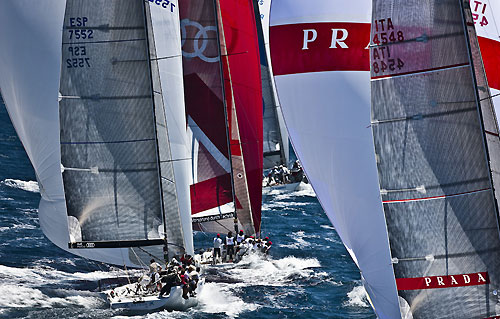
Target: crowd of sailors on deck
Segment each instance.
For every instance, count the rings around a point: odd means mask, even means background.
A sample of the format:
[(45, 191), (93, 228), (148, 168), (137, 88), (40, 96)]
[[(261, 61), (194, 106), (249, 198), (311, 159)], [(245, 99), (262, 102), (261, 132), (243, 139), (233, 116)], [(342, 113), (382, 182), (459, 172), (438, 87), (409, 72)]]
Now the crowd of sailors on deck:
[(195, 266), (193, 260), (192, 256), (185, 254), (180, 258), (180, 262), (173, 258), (167, 265), (165, 270), (163, 270), (160, 264), (153, 259), (150, 260), (149, 271), (150, 280), (147, 288), (152, 292), (159, 292), (159, 297), (168, 296), (170, 293), (172, 287), (181, 286), (182, 290), (182, 297), (185, 299), (196, 296), (196, 291), (200, 277), (200, 268)]
[(269, 170), (266, 176), (264, 176), (264, 186), (269, 186), (286, 184), (300, 182), (304, 179), (304, 175), (303, 168), (298, 160), (294, 162), (294, 163), (291, 169), (288, 169), (285, 165), (275, 166)]
[(245, 233), (241, 229), (235, 238), (230, 230), (223, 241), (220, 234), (217, 234), (213, 241), (213, 246), (212, 263), (215, 264), (219, 262), (239, 262), (244, 255), (254, 252), (259, 252), (265, 255), (269, 253), (272, 243), (267, 236), (263, 239), (257, 238), (243, 234)]
[[(196, 291), (200, 277), (200, 268), (196, 266), (192, 255), (184, 254), (178, 260), (174, 257), (166, 266), (164, 270), (161, 265), (153, 259), (150, 260), (149, 271), (146, 285), (141, 285), (141, 282), (144, 278), (138, 282), (135, 294), (139, 294), (139, 290), (144, 286), (149, 293), (159, 293), (160, 298), (169, 295), (172, 287), (181, 286), (182, 290), (182, 297), (185, 299), (196, 296)], [(230, 230), (223, 240), (218, 233), (213, 242), (212, 261), (213, 264), (224, 262), (239, 262), (245, 254), (256, 252), (266, 255), (268, 254), (272, 244), (268, 237), (261, 239), (246, 235), (241, 229), (235, 238)]]

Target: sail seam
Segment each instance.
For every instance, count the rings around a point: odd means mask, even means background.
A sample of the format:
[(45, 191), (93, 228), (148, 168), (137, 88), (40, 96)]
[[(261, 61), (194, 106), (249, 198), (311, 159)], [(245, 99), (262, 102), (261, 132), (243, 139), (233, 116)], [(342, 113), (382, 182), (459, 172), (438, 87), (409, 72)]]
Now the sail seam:
[(460, 64), (450, 65), (447, 66), (432, 68), (420, 70), (394, 74), (377, 76), (371, 78), (371, 81), (375, 81), (377, 80), (394, 78), (413, 75), (432, 73), (449, 69), (453, 69), (462, 68), (470, 66), (470, 64), (468, 63), (464, 63)]

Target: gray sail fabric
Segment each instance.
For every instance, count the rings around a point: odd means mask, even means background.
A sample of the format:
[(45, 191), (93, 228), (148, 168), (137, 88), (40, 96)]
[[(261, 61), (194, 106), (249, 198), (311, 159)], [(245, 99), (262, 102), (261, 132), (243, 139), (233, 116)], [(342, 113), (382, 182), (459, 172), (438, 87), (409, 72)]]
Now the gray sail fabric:
[[(371, 60), (372, 92), (372, 124), (381, 192), (402, 312), (410, 311), (412, 318), (487, 318), (497, 314), (499, 298), (495, 295), (499, 287), (500, 245), (497, 220), (497, 212), (484, 140), (484, 135), (473, 75), (474, 71), (469, 62), (469, 51), (460, 0), (432, 1), (375, 1), (373, 7)], [(404, 288), (405, 279), (418, 278), (425, 280), (478, 273), (487, 274), (489, 284), (466, 285), (452, 283), (445, 287), (418, 286), (413, 289)]]
[[(162, 205), (159, 181), (158, 157), (168, 159), (168, 149), (165, 137), (160, 139), (163, 146), (159, 152), (156, 141), (155, 118), (164, 125), (164, 117), (159, 109), (154, 112), (151, 87), (151, 80), (144, 12), (144, 4), (140, 1), (98, 0), (72, 0), (67, 2), (63, 36), (63, 58), (60, 89), (61, 97), (60, 106), (61, 146), (64, 188), (70, 225), (79, 224), (80, 233), (73, 231), (73, 241), (105, 241), (158, 239), (162, 230)], [(172, 178), (171, 168), (162, 164), (162, 177)], [(168, 187), (163, 195), (167, 201), (174, 195)], [(159, 125), (158, 136), (167, 134)], [(160, 104), (158, 97), (155, 102)]]
[[(161, 84), (159, 73), (158, 58), (167, 58), (157, 56), (154, 36), (155, 32), (162, 32), (162, 29), (155, 30), (152, 25), (150, 7), (146, 5), (146, 18), (150, 58), (152, 85), (155, 109), (156, 129), (157, 135), (162, 191), (163, 208), (166, 228), (166, 236), (168, 243), (169, 256), (172, 257), (184, 253), (185, 246), (178, 201), (177, 196), (177, 189), (175, 183), (174, 171), (167, 127), (168, 122), (166, 117)], [(163, 228), (160, 232), (164, 231)]]
[(254, 1), (255, 14), (259, 45), (263, 101), (263, 152), (264, 156), (263, 163), (264, 170), (269, 169), (275, 166), (283, 165), (288, 166), (287, 162), (284, 155), (284, 148), (282, 144), (282, 138), (278, 118), (277, 102), (275, 99), (274, 87), (273, 87), (271, 71), (268, 60), (264, 36), (264, 32), (261, 20), (261, 15), (259, 11), (259, 3)]
[(473, 59), (473, 63), (477, 87), (477, 91), (481, 109), (481, 114), (483, 122), (483, 127), (486, 139), (486, 144), (488, 152), (488, 157), (497, 206), (499, 207), (498, 199), (500, 198), (500, 143), (498, 123), (485, 71), (473, 20), (471, 19), (472, 15), (470, 11), (470, 7), (467, 7), (468, 14), (466, 16), (467, 20), (467, 29), (469, 37), (469, 43)]

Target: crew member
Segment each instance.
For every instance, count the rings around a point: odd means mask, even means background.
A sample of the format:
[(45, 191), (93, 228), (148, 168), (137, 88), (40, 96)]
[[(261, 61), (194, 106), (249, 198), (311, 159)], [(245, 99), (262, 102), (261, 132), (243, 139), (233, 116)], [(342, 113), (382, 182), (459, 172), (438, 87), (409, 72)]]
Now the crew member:
[(222, 243), (222, 239), (220, 238), (220, 234), (217, 234), (217, 237), (215, 237), (213, 243), (214, 247), (213, 256), (213, 264), (216, 264), (217, 262), (217, 256), (220, 257), (221, 257), (221, 251)]
[(226, 237), (226, 254), (229, 258), (229, 261), (232, 262), (234, 253), (234, 238), (231, 231), (229, 231)]
[(239, 234), (237, 234), (236, 241), (239, 246), (245, 239), (245, 236), (242, 229), (241, 231), (240, 229)]

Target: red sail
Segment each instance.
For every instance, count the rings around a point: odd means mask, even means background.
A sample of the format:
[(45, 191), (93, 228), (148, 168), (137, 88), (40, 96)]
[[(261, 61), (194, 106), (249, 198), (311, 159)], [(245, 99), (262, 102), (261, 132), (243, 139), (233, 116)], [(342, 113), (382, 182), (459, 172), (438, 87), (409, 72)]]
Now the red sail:
[[(235, 191), (239, 201), (243, 205), (243, 209), (238, 211), (238, 218), (245, 228), (251, 221), (255, 233), (260, 233), (262, 190), (263, 149), (263, 109), (258, 38), (252, 0), (219, 0), (219, 12), (221, 48), (224, 74), (224, 81), (230, 128), (232, 161), (233, 163)], [(244, 198), (247, 193), (250, 201), (249, 210), (245, 209)], [(238, 173), (238, 157), (242, 157), (243, 171)], [(247, 233), (251, 231), (246, 229)]]
[(227, 120), (224, 108), (221, 68), (219, 53), (217, 25), (214, 0), (180, 0), (179, 4), (181, 24), (185, 100), (188, 124), (188, 133), (192, 134), (192, 171), (191, 204), (194, 229), (209, 232), (226, 232), (233, 229), (233, 214), (234, 210), (232, 189), (230, 176), (231, 170), (228, 147), (228, 139), (226, 125)]

